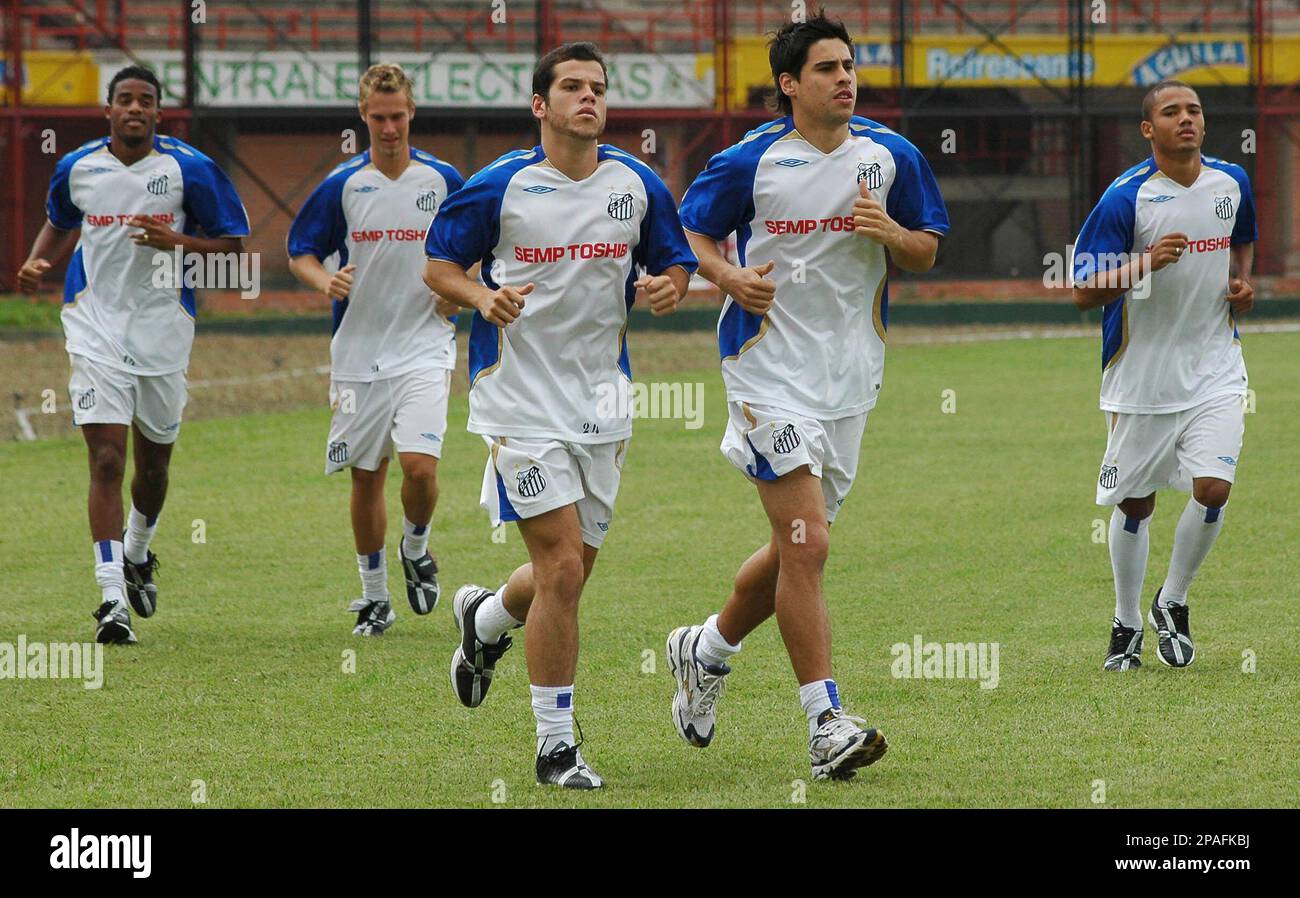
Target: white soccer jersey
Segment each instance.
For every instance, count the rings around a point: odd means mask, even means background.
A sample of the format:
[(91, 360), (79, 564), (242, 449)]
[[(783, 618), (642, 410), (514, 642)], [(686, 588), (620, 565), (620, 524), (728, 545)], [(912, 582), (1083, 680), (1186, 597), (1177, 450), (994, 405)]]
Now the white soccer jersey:
[(1246, 393), (1247, 376), (1236, 327), (1227, 301), (1231, 246), (1257, 241), (1254, 204), (1248, 177), (1240, 166), (1203, 155), (1201, 172), (1193, 186), (1185, 187), (1158, 171), (1153, 157), (1134, 167), (1110, 185), (1086, 221), (1074, 246), (1074, 281), (1081, 284), (1097, 272), (1119, 268), (1128, 261), (1115, 255), (1146, 252), (1165, 234), (1186, 233), (1190, 243), (1179, 260), (1152, 274), (1147, 297), (1125, 294), (1103, 307), (1101, 409), (1113, 412), (1154, 414), (1179, 412), (1224, 394)]
[(627, 313), (635, 297), (636, 265), (655, 276), (676, 265), (693, 272), (698, 264), (682, 231), (673, 199), (657, 174), (634, 157), (611, 146), (599, 145), (597, 171), (581, 181), (573, 181), (548, 162), (541, 147), (508, 154), (473, 176), (444, 206), (430, 228), (425, 250), (429, 258), (451, 261), (465, 269), (480, 261), (486, 286), (536, 284), (517, 320), (501, 329), (474, 313), (469, 346), (470, 406), (469, 431), (492, 436), (544, 437), (582, 443), (612, 442), (631, 436), (631, 403), (616, 400), (631, 380), (626, 334)]
[(455, 326), (436, 312), (435, 303), (422, 279), (424, 263), (423, 244), (427, 228), (448, 196), (463, 185), (457, 169), (425, 152), (412, 148), (408, 168), (394, 181), (373, 166), (369, 151), (337, 167), (309, 197), (290, 227), (287, 243), (289, 256), (312, 255), (322, 261), (337, 252), (340, 266), (356, 265), (349, 297), (333, 302), (334, 331), (331, 346), (331, 374), (336, 381), (368, 382), (403, 375), (417, 369), (432, 367), (451, 369), (455, 366)]
[[(155, 136), (152, 153), (128, 167), (110, 152), (108, 136), (91, 141), (61, 159), (51, 180), (46, 209), (49, 220), (56, 228), (82, 230), (65, 278), (62, 318), (68, 351), (138, 375), (165, 375), (186, 369), (194, 336), (195, 296), (191, 287), (156, 286), (155, 281), (183, 284), (184, 278), (174, 278), (173, 253), (135, 244), (129, 237), (140, 230), (125, 224), (132, 216), (145, 215), (163, 221), (177, 233), (239, 238), (249, 234), (248, 217), (230, 180), (210, 158), (174, 137)], [(166, 258), (166, 277), (154, 277), (161, 270), (154, 257)]]
[(752, 130), (739, 143), (714, 156), (683, 198), (681, 213), (684, 228), (719, 241), (735, 231), (741, 266), (759, 266), (774, 260), (775, 301), (765, 316), (749, 313), (727, 296), (717, 329), (727, 399), (769, 405), (826, 420), (859, 414), (873, 407), (882, 384), (888, 307), (886, 250), (879, 244), (854, 232), (853, 207), (863, 181), (892, 218), (906, 228), (944, 235), (949, 227), (946, 209), (928, 163), (908, 140), (878, 123), (856, 116), (851, 120), (848, 139), (827, 155), (803, 139), (788, 116)]

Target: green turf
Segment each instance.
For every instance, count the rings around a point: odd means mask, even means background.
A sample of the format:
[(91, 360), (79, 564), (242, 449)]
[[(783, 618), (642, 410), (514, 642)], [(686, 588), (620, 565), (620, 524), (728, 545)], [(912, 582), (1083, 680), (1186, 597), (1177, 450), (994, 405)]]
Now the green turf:
[[(706, 426), (694, 432), (671, 420), (638, 421), (612, 531), (582, 605), (582, 648), (576, 697), (588, 758), (610, 784), (600, 795), (575, 795), (534, 787), (527, 678), (520, 646), (502, 661), (489, 702), (472, 712), (457, 705), (446, 680), (456, 630), (446, 608), (419, 619), (400, 601), (398, 625), (380, 640), (354, 639), (344, 602), (358, 592), (347, 518), (347, 479), (320, 474), (328, 410), (187, 424), (174, 461), (172, 490), (155, 547), (162, 559), (160, 613), (137, 625), (141, 645), (107, 651), (105, 688), (90, 692), (74, 681), (0, 681), (0, 806), (190, 806), (194, 780), (205, 781), (208, 806), (491, 806), (494, 788), (507, 806), (802, 806), (916, 806), (1092, 806), (1103, 780), (1106, 806), (1294, 806), (1299, 800), (1300, 653), (1295, 608), (1300, 571), (1295, 460), (1300, 403), (1294, 377), (1300, 334), (1247, 335), (1247, 356), (1257, 396), (1225, 531), (1191, 593), (1198, 662), (1182, 672), (1161, 667), (1149, 632), (1145, 668), (1128, 676), (1100, 671), (1113, 603), (1106, 547), (1093, 541), (1093, 486), (1105, 431), (1097, 405), (1096, 339), (893, 348), (883, 397), (867, 428), (858, 482), (835, 527), (826, 585), (835, 633), (835, 669), (847, 707), (884, 727), (891, 751), (851, 784), (809, 783), (805, 726), (775, 625), (752, 634), (735, 663), (714, 746), (703, 752), (679, 742), (668, 717), (672, 685), (662, 653), (666, 631), (716, 611), (737, 566), (767, 535), (754, 490), (718, 454), (724, 395), (712, 370), (670, 377), (706, 383)], [(84, 515), (85, 463), (82, 445), (71, 440), (0, 447), (3, 578), (0, 641), (90, 639), (96, 601)], [(525, 555), (516, 530), (498, 545), (477, 503), (485, 447), (464, 431), (465, 397), (454, 400), (434, 533), (447, 595), (466, 579), (496, 585)], [(1000, 685), (992, 690), (965, 679), (893, 679), (891, 645), (925, 641), (999, 643)], [(1162, 578), (1182, 497), (1162, 493), (1154, 522), (1148, 596)], [(957, 414), (942, 413), (943, 390), (956, 389)], [(400, 524), (395, 482), (390, 482), (390, 520)], [(341, 672), (344, 651), (356, 651), (356, 673)], [(194, 520), (205, 522), (206, 544), (191, 541)], [(390, 559), (391, 587), (401, 597), (400, 573)], [(1256, 657), (1257, 673), (1242, 672), (1246, 651)]]

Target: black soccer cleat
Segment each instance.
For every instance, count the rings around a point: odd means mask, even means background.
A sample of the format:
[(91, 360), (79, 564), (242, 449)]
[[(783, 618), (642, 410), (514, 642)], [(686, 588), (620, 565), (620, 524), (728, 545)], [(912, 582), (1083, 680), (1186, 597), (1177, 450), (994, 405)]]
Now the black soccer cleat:
[(357, 613), (357, 620), (353, 630), (353, 635), (369, 637), (381, 636), (396, 622), (396, 616), (389, 601), (370, 601), (362, 597), (350, 603), (347, 611)]
[(1150, 608), (1148, 620), (1158, 633), (1158, 656), (1163, 663), (1172, 667), (1186, 667), (1194, 661), (1195, 650), (1190, 633), (1189, 613), (1187, 605), (1183, 603), (1163, 605), (1159, 602), (1160, 590), (1158, 590)]
[(453, 689), (462, 704), (471, 708), (479, 706), (484, 699), (492, 681), (496, 663), (512, 644), (511, 638), (504, 634), (496, 644), (486, 645), (478, 640), (475, 629), (474, 617), (478, 607), (495, 593), (475, 585), (465, 585), (458, 590), (453, 599), (453, 615), (461, 635), (461, 642), (452, 655), (450, 674)]
[(405, 577), (408, 602), (415, 613), (422, 615), (428, 614), (436, 608), (440, 595), (440, 589), (437, 577), (438, 569), (437, 564), (430, 553), (426, 552), (422, 557), (412, 560), (401, 554), (402, 565)]
[(148, 551), (146, 562), (138, 564), (124, 558), (123, 563), (127, 598), (133, 610), (143, 618), (149, 618), (155, 613), (157, 606), (157, 585), (153, 582), (154, 574), (159, 570), (159, 560), (152, 551)]
[(539, 752), (536, 761), (536, 777), (538, 785), (556, 785), (571, 789), (591, 790), (603, 788), (604, 780), (584, 762), (579, 750), (580, 744), (570, 745), (563, 740), (550, 748), (543, 742), (543, 752)]
[(1123, 671), (1140, 668), (1144, 633), (1141, 627), (1135, 629), (1122, 626), (1117, 618), (1113, 623), (1109, 649), (1104, 664), (1104, 670), (1113, 671)]
[(92, 616), (99, 622), (96, 631), (96, 642), (104, 644), (135, 644), (138, 640), (131, 627), (130, 615), (125, 603), (119, 600), (103, 602)]

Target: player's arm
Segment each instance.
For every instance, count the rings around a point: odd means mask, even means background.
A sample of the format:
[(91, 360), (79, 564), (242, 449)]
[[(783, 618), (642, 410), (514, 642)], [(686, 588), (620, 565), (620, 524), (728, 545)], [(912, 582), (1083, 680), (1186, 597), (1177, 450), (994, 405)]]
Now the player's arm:
[(17, 274), (18, 288), (25, 293), (34, 293), (39, 290), (42, 275), (56, 264), (60, 263), (72, 251), (80, 234), (80, 228), (66, 230), (55, 227), (51, 222), (47, 220), (36, 237), (28, 257)]
[(741, 267), (731, 264), (724, 256), (716, 240), (711, 237), (686, 230), (686, 235), (692, 249), (699, 261), (699, 272), (704, 278), (717, 286), (725, 295), (729, 295), (745, 310), (755, 314), (766, 314), (774, 299), (776, 283), (764, 277), (774, 269), (774, 260), (757, 267)]
[(333, 273), (328, 272), (317, 257), (309, 253), (291, 257), (289, 266), (291, 272), (300, 282), (314, 290), (336, 300), (346, 299), (351, 289), (356, 265), (350, 264)]
[(853, 214), (856, 233), (875, 241), (885, 247), (895, 265), (904, 270), (913, 273), (923, 273), (930, 270), (935, 262), (939, 240), (936, 234), (922, 230), (910, 230), (902, 226), (889, 215), (884, 206), (872, 196), (865, 182), (859, 182), (860, 196), (854, 201)]
[(178, 246), (185, 252), (204, 254), (235, 253), (243, 251), (243, 237), (210, 237), (184, 234), (177, 232), (164, 222), (148, 216), (137, 215), (128, 219), (127, 226), (141, 228), (140, 232), (131, 235), (132, 241), (137, 245), (163, 250), (171, 250)]
[(1072, 296), (1077, 308), (1084, 311), (1108, 304), (1133, 288), (1144, 277), (1167, 266), (1178, 262), (1186, 248), (1189, 238), (1184, 234), (1176, 232), (1160, 237), (1152, 247), (1151, 252), (1137, 255), (1124, 265), (1118, 268), (1094, 273), (1081, 283), (1076, 283), (1072, 289)]
[(1254, 243), (1249, 243), (1233, 244), (1230, 249), (1230, 270), (1229, 291), (1224, 300), (1231, 304), (1234, 317), (1249, 312), (1253, 307), (1255, 290), (1251, 281), (1253, 265)]
[(441, 259), (428, 259), (424, 269), (423, 280), (433, 293), (461, 308), (476, 310), (486, 321), (499, 327), (505, 327), (518, 318), (525, 304), (524, 298), (535, 288), (532, 281), (521, 287), (505, 285), (494, 290), (470, 278), (468, 272), (457, 263)]

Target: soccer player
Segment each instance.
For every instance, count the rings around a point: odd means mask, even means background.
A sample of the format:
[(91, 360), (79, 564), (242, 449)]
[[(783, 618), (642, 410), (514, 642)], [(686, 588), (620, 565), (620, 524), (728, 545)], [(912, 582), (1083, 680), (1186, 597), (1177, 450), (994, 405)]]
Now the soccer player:
[[(821, 576), (828, 551), (828, 529), (853, 484), (864, 428), (882, 384), (887, 318), (887, 260), (912, 273), (930, 270), (949, 222), (930, 167), (912, 144), (889, 128), (853, 114), (857, 85), (852, 42), (842, 23), (819, 16), (785, 26), (773, 37), (769, 55), (781, 118), (761, 126), (713, 158), (687, 191), (680, 213), (703, 274), (727, 296), (717, 329), (730, 417), (720, 450), (755, 484), (771, 528), (771, 539), (743, 562), (723, 609), (700, 625), (679, 627), (668, 636), (667, 657), (677, 685), (671, 712), (678, 732), (689, 744), (706, 748), (714, 737), (717, 702), (742, 640), (774, 613), (799, 686), (799, 699), (807, 716), (813, 777), (848, 779), (887, 750), (883, 733), (844, 713), (831, 666), (831, 638)], [(736, 231), (740, 266), (729, 264), (716, 244)]]
[[(481, 499), (494, 524), (516, 521), (530, 557), (495, 591), (467, 584), (454, 595), (453, 612), (463, 637), (451, 660), (451, 683), (462, 704), (476, 708), (486, 696), (497, 661), (512, 644), (507, 631), (527, 624), (526, 653), (537, 732), (536, 781), (579, 789), (600, 788), (603, 779), (585, 763), (574, 735), (574, 686), (578, 647), (578, 601), (609, 527), (632, 426), (626, 396), (632, 380), (625, 334), (628, 309), (641, 289), (655, 315), (675, 311), (697, 263), (681, 230), (674, 200), (657, 174), (633, 156), (597, 141), (605, 124), (607, 70), (593, 44), (562, 45), (539, 59), (533, 75), (532, 115), (540, 122), (541, 145), (507, 154), (478, 173), (444, 207), (428, 233), (426, 280), (437, 293), (474, 312), (470, 340), (470, 431), (482, 435), (489, 448)], [(470, 281), (465, 271), (481, 260), (485, 285)]]
[[(441, 205), (464, 183), (454, 167), (409, 144), (409, 130), (415, 111), (412, 82), (400, 66), (380, 63), (367, 69), (359, 84), (359, 111), (369, 130), (370, 149), (334, 169), (310, 196), (291, 225), (287, 243), (291, 270), (300, 281), (333, 299), (334, 334), (331, 343), (331, 423), (326, 448), (325, 473), (351, 469), (351, 517), (363, 595), (348, 607), (357, 614), (354, 635), (380, 636), (396, 619), (388, 594), (385, 542), (387, 523), (384, 488), (389, 461), (395, 447), (402, 472), (403, 535), (400, 552), (409, 604), (417, 614), (429, 614), (439, 601), (438, 566), (428, 547), (429, 529), (437, 498), (437, 463), (442, 453), (451, 376), (456, 357), (454, 324), (440, 312), (455, 312), (455, 305), (439, 306), (421, 278), (425, 230)], [(339, 266), (332, 274), (321, 263), (337, 253)]]
[(1189, 587), (1223, 526), (1224, 514), (1242, 445), (1247, 377), (1235, 319), (1252, 308), (1255, 293), (1250, 281), (1257, 230), (1251, 186), (1242, 167), (1201, 153), (1206, 128), (1198, 93), (1182, 82), (1168, 81), (1155, 85), (1143, 99), (1140, 129), (1154, 152), (1111, 184), (1085, 222), (1075, 245), (1073, 297), (1081, 310), (1103, 306), (1100, 406), (1107, 416), (1108, 440), (1101, 466), (1095, 502), (1113, 506), (1108, 541), (1116, 592), (1113, 628), (1104, 669), (1122, 671), (1140, 667), (1144, 625), (1139, 605), (1148, 561), (1149, 529), (1157, 489), (1171, 487), (1192, 493), (1178, 520), (1169, 570), (1150, 607), (1148, 619), (1158, 635), (1158, 656), (1167, 666), (1186, 667), (1195, 659), (1186, 599)]
[[(193, 342), (196, 307), (193, 289), (173, 269), (173, 252), (178, 246), (183, 254), (238, 254), (249, 231), (248, 218), (232, 183), (210, 158), (176, 138), (155, 134), (161, 118), (159, 81), (150, 69), (131, 65), (116, 73), (110, 81), (105, 112), (111, 136), (93, 140), (60, 159), (51, 180), (46, 207), (48, 217), (17, 277), (22, 291), (38, 291), (42, 275), (75, 248), (65, 278), (62, 319), (71, 366), (70, 393), (74, 424), (80, 426), (88, 449), (90, 478), (88, 508), (96, 577), (103, 598), (95, 613), (97, 642), (137, 643), (127, 604), (145, 619), (157, 608), (157, 558), (150, 548), (167, 492), (169, 464), (187, 398), (185, 374)], [(134, 474), (130, 485), (131, 507), (124, 532), (122, 500), (128, 429), (133, 432)]]

